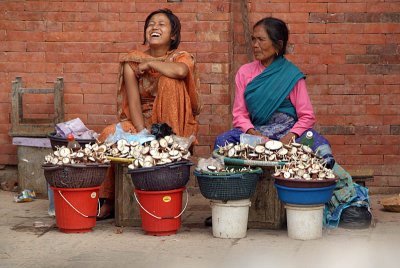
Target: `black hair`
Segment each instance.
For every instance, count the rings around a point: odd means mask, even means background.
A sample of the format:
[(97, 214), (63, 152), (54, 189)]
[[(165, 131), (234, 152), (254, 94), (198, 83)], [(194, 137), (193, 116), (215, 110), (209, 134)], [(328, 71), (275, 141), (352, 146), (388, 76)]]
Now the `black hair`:
[(170, 49), (177, 49), (180, 43), (181, 36), (180, 31), (181, 33), (181, 24), (179, 18), (170, 10), (166, 8), (165, 9), (161, 9), (154, 11), (148, 15), (145, 21), (144, 30), (144, 40), (143, 44), (144, 46), (147, 42), (146, 34), (146, 30), (149, 24), (151, 17), (156, 14), (161, 14), (159, 13), (165, 14), (168, 18), (170, 22), (171, 26), (171, 36), (175, 37), (174, 40), (171, 40), (170, 47)]
[(268, 35), (272, 42), (274, 47), (278, 50), (278, 56), (282, 56), (287, 53), (286, 52), (287, 43), (288, 41), (289, 31), (285, 22), (279, 19), (271, 17), (267, 17), (260, 20), (254, 25), (253, 29), (258, 26), (262, 26)]

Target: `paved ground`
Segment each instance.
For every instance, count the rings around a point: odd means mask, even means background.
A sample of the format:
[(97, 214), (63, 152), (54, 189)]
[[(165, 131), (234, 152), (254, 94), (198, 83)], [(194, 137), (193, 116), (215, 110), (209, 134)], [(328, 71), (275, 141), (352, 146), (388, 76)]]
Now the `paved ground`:
[(47, 200), (37, 200), (27, 203), (13, 203), (13, 193), (0, 190), (0, 267), (136, 267), (140, 268), (155, 267), (169, 268), (190, 267), (216, 267), (221, 268), (252, 267), (322, 267), (327, 268), (336, 267), (389, 268), (400, 267), (400, 259), (397, 254), (400, 243), (400, 213), (383, 212), (377, 202), (385, 196), (377, 195), (371, 196), (375, 223), (372, 228), (361, 230), (349, 230), (340, 228), (333, 230), (324, 230), (322, 239), (307, 241), (301, 241), (288, 238), (286, 230), (249, 229), (246, 237), (242, 239), (221, 239), (212, 237), (212, 228), (202, 226), (203, 219), (211, 213), (206, 200), (200, 196), (193, 196), (188, 210), (182, 220), (183, 226), (176, 235), (158, 237), (145, 235), (140, 228), (127, 227), (123, 228), (114, 227), (113, 220), (98, 222), (93, 232), (81, 234), (65, 234), (58, 231), (54, 224), (54, 218), (47, 216)]

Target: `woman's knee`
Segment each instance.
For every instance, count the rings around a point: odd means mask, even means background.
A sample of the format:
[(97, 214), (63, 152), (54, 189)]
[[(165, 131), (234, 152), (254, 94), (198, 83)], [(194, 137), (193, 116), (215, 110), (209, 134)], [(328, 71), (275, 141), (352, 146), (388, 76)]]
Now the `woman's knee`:
[(176, 94), (179, 90), (180, 87), (184, 88), (185, 86), (185, 84), (183, 80), (180, 80), (171, 78), (164, 76), (160, 76), (158, 82), (158, 94)]

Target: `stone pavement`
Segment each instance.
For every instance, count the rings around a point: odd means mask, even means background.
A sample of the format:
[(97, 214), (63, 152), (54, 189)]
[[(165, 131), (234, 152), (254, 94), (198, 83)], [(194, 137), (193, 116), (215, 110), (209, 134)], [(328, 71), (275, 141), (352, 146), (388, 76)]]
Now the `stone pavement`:
[(376, 195), (371, 196), (375, 225), (366, 230), (351, 230), (340, 228), (332, 230), (324, 230), (322, 239), (307, 241), (301, 241), (288, 238), (286, 230), (249, 229), (245, 239), (221, 239), (212, 237), (212, 227), (203, 227), (203, 220), (212, 213), (206, 199), (198, 195), (191, 196), (188, 209), (184, 214), (182, 221), (183, 226), (176, 235), (158, 237), (145, 235), (140, 227), (115, 227), (112, 219), (99, 222), (92, 232), (80, 234), (66, 234), (59, 232), (55, 225), (55, 219), (47, 215), (48, 200), (39, 199), (26, 203), (13, 203), (13, 192), (0, 191), (0, 267), (127, 267), (150, 268), (210, 267), (214, 268), (265, 267), (308, 267), (322, 267), (326, 268), (341, 267), (383, 268), (400, 267), (400, 259), (397, 254), (400, 243), (400, 213), (383, 212), (377, 201), (386, 196)]

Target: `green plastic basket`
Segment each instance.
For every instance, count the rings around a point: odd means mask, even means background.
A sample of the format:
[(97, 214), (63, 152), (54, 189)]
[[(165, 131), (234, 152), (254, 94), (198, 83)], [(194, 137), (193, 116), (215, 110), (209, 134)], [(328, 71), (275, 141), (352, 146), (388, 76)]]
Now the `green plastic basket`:
[(199, 185), (200, 191), (203, 196), (208, 199), (225, 201), (232, 200), (248, 199), (255, 193), (257, 182), (262, 172), (262, 168), (257, 168), (251, 171), (236, 173), (228, 173), (222, 172), (218, 173), (204, 172), (195, 170), (194, 173), (197, 179)]

